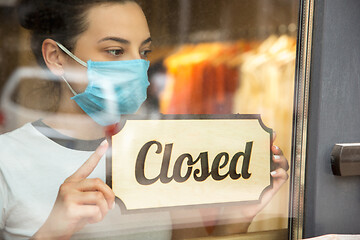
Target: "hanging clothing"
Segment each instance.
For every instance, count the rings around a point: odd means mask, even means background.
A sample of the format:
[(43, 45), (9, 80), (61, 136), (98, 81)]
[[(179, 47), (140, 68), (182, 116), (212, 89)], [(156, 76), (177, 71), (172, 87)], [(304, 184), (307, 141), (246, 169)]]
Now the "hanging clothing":
[(160, 111), (165, 114), (229, 114), (232, 110), (233, 101), (232, 99), (236, 89), (238, 76), (236, 69), (228, 66), (225, 61), (238, 51), (239, 45), (216, 43), (207, 43), (196, 45), (186, 46), (182, 48), (176, 53), (168, 57), (164, 62), (167, 69), (170, 81), (160, 101)]
[[(273, 129), (277, 134), (276, 145), (282, 148), (285, 156), (289, 159), (291, 151), (292, 128), (295, 70), (296, 44), (295, 38), (284, 35), (282, 36), (271, 36), (264, 41), (239, 41), (235, 43), (210, 43), (184, 46), (165, 60), (165, 65), (167, 69), (168, 79), (166, 87), (160, 98), (160, 111), (165, 114), (260, 114), (265, 125)], [(284, 186), (273, 200), (269, 204), (256, 218), (250, 226), (250, 230), (263, 231), (273, 229), (286, 228), (288, 219), (288, 187)]]
[(279, 37), (275, 36), (271, 36), (256, 48), (242, 55), (241, 63), (238, 67), (239, 75), (238, 81), (239, 85), (234, 97), (234, 105), (233, 112), (245, 114), (260, 114), (265, 125), (271, 127), (276, 131), (278, 136), (277, 143), (281, 147), (285, 154), (290, 154), (291, 150), (292, 119), (293, 115), (294, 86), (295, 74), (296, 40), (288, 36), (284, 35)]

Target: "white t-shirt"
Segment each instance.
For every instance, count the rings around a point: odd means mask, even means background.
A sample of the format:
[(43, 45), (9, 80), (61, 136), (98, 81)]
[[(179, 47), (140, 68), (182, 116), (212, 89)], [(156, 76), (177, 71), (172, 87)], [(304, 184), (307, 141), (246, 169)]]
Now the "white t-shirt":
[[(28, 239), (42, 226), (50, 213), (57, 196), (59, 186), (83, 164), (93, 152), (68, 148), (47, 137), (30, 123), (14, 131), (0, 136), (0, 229), (3, 233), (4, 239)], [(121, 215), (120, 209), (117, 205), (114, 210), (110, 210), (104, 220), (100, 223), (89, 225), (73, 236), (73, 239), (142, 239), (171, 239), (171, 222), (169, 214), (165, 212), (133, 214), (129, 215)], [(100, 178), (105, 182), (105, 158), (103, 158), (89, 178)]]

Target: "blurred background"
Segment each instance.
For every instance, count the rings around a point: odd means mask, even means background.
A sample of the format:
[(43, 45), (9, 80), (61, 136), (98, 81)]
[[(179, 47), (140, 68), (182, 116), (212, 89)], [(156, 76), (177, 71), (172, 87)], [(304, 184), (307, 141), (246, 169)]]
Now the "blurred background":
[[(154, 114), (260, 114), (266, 126), (272, 128), (277, 134), (276, 144), (282, 149), (286, 157), (290, 160), (294, 107), (293, 109), (295, 69), (296, 43), (298, 24), (299, 1), (291, 0), (140, 0), (148, 20), (153, 40), (153, 52), (150, 56), (151, 66), (149, 72), (150, 87), (148, 91), (148, 98), (139, 113)], [(29, 33), (17, 24), (14, 0), (0, 0), (0, 133), (10, 131), (30, 122), (54, 113), (54, 98), (45, 76), (41, 74), (31, 53)], [(277, 229), (284, 229), (288, 227), (289, 181), (273, 199), (271, 203), (259, 214), (251, 225), (250, 231), (261, 231)]]

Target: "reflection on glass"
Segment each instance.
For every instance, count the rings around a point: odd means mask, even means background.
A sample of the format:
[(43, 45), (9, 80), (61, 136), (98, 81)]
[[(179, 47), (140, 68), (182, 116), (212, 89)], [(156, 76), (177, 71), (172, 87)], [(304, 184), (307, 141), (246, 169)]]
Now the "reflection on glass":
[[(156, 98), (159, 103), (160, 112), (166, 114), (260, 114), (266, 126), (270, 127), (275, 130), (277, 137), (275, 144), (281, 147), (285, 157), (290, 160), (293, 108), (296, 46), (297, 14), (297, 3), (290, 1), (224, 1), (220, 2), (210, 1), (179, 1), (178, 11), (169, 11), (172, 16), (164, 19), (175, 18), (184, 20), (175, 25), (172, 21), (166, 23), (161, 32), (151, 25), (151, 18), (161, 19), (161, 15), (155, 15), (152, 7), (148, 6), (150, 14), (150, 27), (160, 32), (160, 37), (156, 38), (155, 44), (158, 50), (154, 51), (152, 65), (156, 65), (159, 70), (149, 76), (158, 86)], [(288, 227), (288, 182), (281, 189), (267, 206), (257, 216), (249, 227), (249, 231), (261, 231), (277, 229), (283, 229)], [(160, 2), (161, 7), (172, 7), (167, 2)], [(183, 19), (184, 14), (189, 17)]]
[[(264, 124), (276, 132), (275, 145), (281, 148), (272, 147), (277, 174), (273, 175), (274, 187), (264, 192), (261, 202), (195, 207), (184, 207), (131, 214), (121, 214), (119, 204), (109, 211), (104, 220), (85, 217), (73, 229), (66, 228), (68, 235), (81, 238), (101, 238), (108, 237), (128, 239), (189, 239), (216, 236), (236, 236), (246, 238), (252, 234), (260, 238), (286, 239), (288, 226), (289, 184), (286, 171), (289, 167), (286, 159), (290, 159), (293, 109), (298, 1), (278, 0), (223, 0), (144, 0), (139, 2), (147, 18), (153, 43), (151, 50), (147, 26), (141, 17), (142, 12), (131, 3), (115, 0), (110, 3), (89, 5), (85, 12), (90, 23), (88, 27), (96, 32), (84, 31), (76, 39), (78, 48), (71, 48), (65, 37), (52, 36), (48, 31), (46, 37), (58, 41), (89, 66), (87, 60), (98, 62), (94, 69), (104, 67), (102, 62), (123, 60), (150, 59), (148, 98), (137, 113), (149, 119), (157, 119), (159, 114), (260, 114)], [(37, 48), (38, 57), (46, 59), (47, 68), (37, 67), (29, 46), (31, 33), (17, 26), (14, 3), (0, 7), (0, 9), (9, 20), (0, 25), (0, 31), (10, 33), (0, 41), (1, 79), (1, 133), (10, 132), (29, 122), (26, 126), (38, 136), (45, 137), (47, 142), (42, 143), (34, 138), (18, 137), (37, 153), (25, 155), (30, 161), (11, 164), (0, 161), (0, 191), (5, 196), (14, 185), (7, 185), (10, 177), (19, 173), (8, 170), (27, 164), (32, 166), (33, 158), (44, 158), (44, 152), (54, 163), (42, 162), (37, 168), (45, 167), (44, 173), (35, 173), (35, 169), (30, 167), (24, 177), (31, 184), (30, 191), (26, 196), (23, 188), (15, 188), (14, 202), (20, 202), (15, 207), (0, 198), (0, 208), (13, 210), (1, 216), (0, 231), (8, 239), (17, 235), (29, 237), (40, 229), (39, 234), (62, 235), (49, 227), (49, 222), (58, 224), (63, 206), (57, 195), (60, 186), (69, 175), (71, 182), (81, 181), (89, 175), (106, 181), (104, 157), (100, 162), (97, 169), (93, 172), (80, 167), (105, 138), (119, 130), (117, 126), (103, 128), (93, 122), (104, 123), (92, 117), (92, 110), (85, 110), (92, 118), (77, 108), (74, 101), (70, 99), (87, 88), (88, 71), (62, 51), (59, 55), (65, 64), (66, 73), (60, 73), (48, 62), (54, 58)], [(123, 27), (119, 34), (116, 27), (111, 28), (111, 19), (95, 17), (114, 14), (114, 5), (120, 13), (125, 5), (129, 12), (133, 11), (132, 20), (142, 22), (135, 28)], [(102, 192), (104, 196), (110, 196), (101, 203), (94, 201), (76, 203), (90, 206), (102, 205), (101, 209), (112, 208), (105, 203), (112, 203), (110, 194), (94, 188), (80, 192)], [(104, 87), (111, 109), (112, 100), (125, 92), (110, 83)], [(54, 7), (51, 20), (63, 11)], [(50, 41), (47, 50), (58, 49), (56, 43)], [(36, 223), (26, 228), (26, 218), (32, 219)], [(24, 153), (24, 148), (15, 144), (12, 149)], [(38, 215), (28, 214), (29, 209), (37, 209)], [(126, 22), (118, 13), (117, 24)], [(46, 182), (51, 179), (50, 184), (37, 186), (38, 182)], [(94, 81), (102, 79), (100, 75), (94, 75)], [(69, 8), (75, 7), (70, 3), (58, 3), (64, 4)], [(106, 55), (99, 53), (98, 49), (105, 49)], [(136, 94), (136, 85), (129, 97)], [(92, 42), (97, 42), (97, 48), (93, 48)], [(97, 108), (103, 103), (96, 100)], [(80, 7), (83, 1), (75, 1)], [(82, 102), (87, 108), (90, 102)], [(111, 95), (117, 88), (118, 94)], [(55, 21), (49, 28), (55, 28)], [(125, 87), (131, 86), (131, 80)], [(75, 164), (76, 159), (83, 159)], [(21, 178), (15, 177), (16, 182)]]

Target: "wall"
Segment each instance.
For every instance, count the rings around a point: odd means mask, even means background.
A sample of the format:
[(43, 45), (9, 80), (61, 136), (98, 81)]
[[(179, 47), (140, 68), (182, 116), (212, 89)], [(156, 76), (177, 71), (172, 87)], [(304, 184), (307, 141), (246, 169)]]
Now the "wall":
[(360, 176), (354, 177), (337, 177), (332, 174), (330, 160), (331, 151), (335, 143), (341, 143), (360, 142), (360, 130), (359, 126), (360, 118), (359, 104), (360, 100), (360, 29), (359, 25), (360, 19), (360, 0), (316, 0), (315, 5), (314, 34), (310, 94), (310, 112), (308, 134), (308, 146), (305, 193), (306, 197), (305, 206), (305, 227), (304, 231), (305, 237), (309, 237), (332, 233), (360, 233)]
[[(236, 40), (240, 38), (251, 39), (258, 39), (262, 40), (266, 38), (272, 33), (279, 33), (279, 27), (283, 25), (287, 26), (292, 23), (297, 23), (298, 9), (298, 1), (294, 0), (227, 0), (140, 0), (151, 27), (150, 28), (155, 45), (171, 44), (175, 44), (183, 42), (210, 41), (219, 40)], [(204, 33), (201, 37), (200, 31)]]
[(0, 91), (11, 73), (13, 69), (17, 66), (18, 62), (19, 40), (19, 28), (16, 20), (15, 13), (14, 9), (10, 7), (0, 7), (0, 24), (0, 41)]

